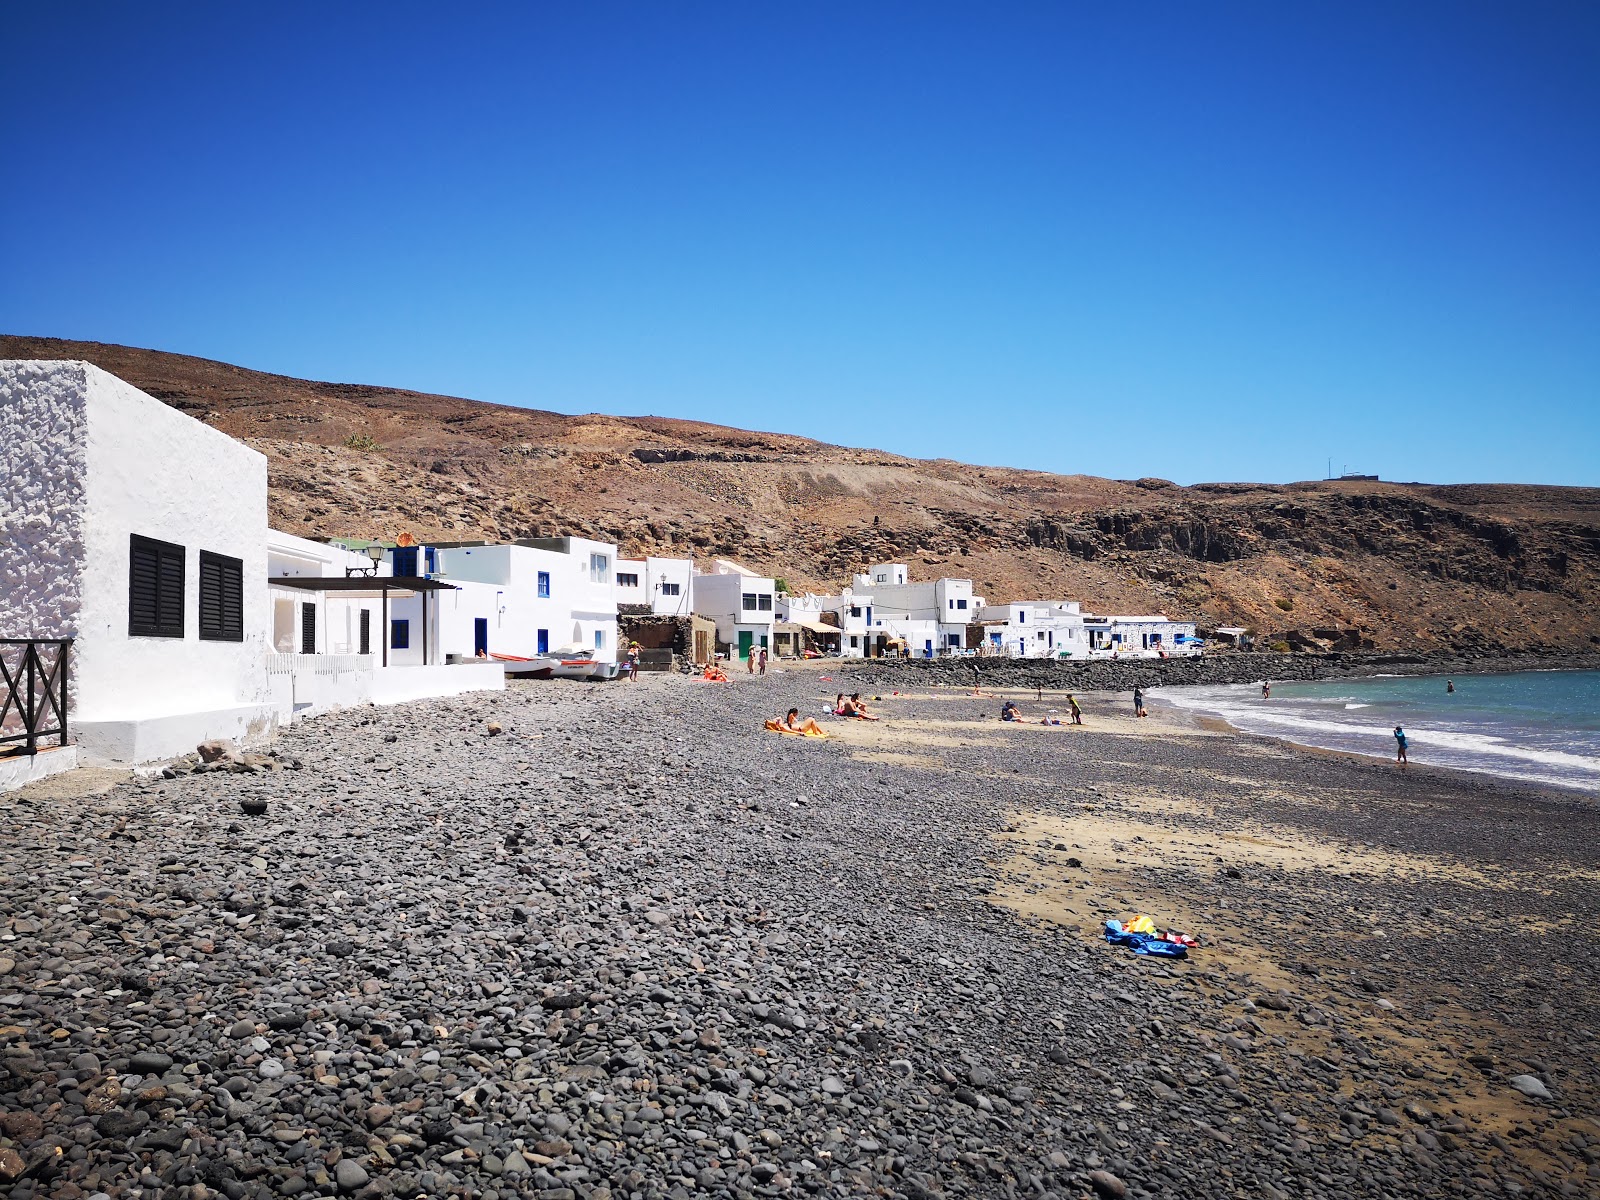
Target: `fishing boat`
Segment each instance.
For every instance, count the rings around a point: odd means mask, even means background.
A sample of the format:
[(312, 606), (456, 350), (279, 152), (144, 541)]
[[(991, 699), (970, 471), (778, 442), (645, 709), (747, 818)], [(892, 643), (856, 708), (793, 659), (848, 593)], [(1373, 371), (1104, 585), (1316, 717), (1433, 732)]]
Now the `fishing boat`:
[(550, 679), (558, 662), (556, 658), (546, 656), (533, 658), (492, 652), (489, 657), (504, 664), (505, 674), (511, 677)]
[(594, 679), (604, 677), (604, 668), (608, 665), (596, 660), (590, 651), (580, 646), (574, 645), (561, 648), (553, 652), (554, 665), (551, 673), (555, 678)]

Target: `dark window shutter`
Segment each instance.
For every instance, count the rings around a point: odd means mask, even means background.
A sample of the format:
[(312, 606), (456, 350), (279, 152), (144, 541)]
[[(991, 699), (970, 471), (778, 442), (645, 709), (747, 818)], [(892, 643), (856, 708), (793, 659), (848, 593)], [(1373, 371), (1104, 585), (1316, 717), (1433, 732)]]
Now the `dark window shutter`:
[(359, 654), (366, 655), (371, 653), (370, 637), (371, 633), (371, 610), (364, 608), (360, 610), (359, 623)]
[(136, 535), (130, 535), (129, 603), (129, 636), (180, 638), (184, 637), (185, 550), (182, 546)]
[(302, 653), (311, 654), (316, 654), (316, 604), (307, 602), (301, 605)]
[(242, 604), (242, 560), (202, 550), (199, 555), (199, 635), (203, 640), (243, 641)]

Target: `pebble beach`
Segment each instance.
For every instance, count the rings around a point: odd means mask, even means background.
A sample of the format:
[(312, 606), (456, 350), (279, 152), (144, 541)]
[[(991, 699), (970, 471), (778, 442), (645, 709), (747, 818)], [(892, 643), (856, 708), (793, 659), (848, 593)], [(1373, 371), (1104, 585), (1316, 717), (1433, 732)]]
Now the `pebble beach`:
[[(1593, 1195), (1600, 1184), (1600, 989), (1588, 935), (1600, 916), (1600, 816), (1589, 798), (1414, 764), (1410, 769), (1229, 732), (1157, 706), (1141, 721), (1124, 693), (1084, 693), (1085, 726), (998, 723), (1002, 695), (1036, 722), (1060, 697), (897, 682), (809, 667), (715, 685), (668, 675), (602, 685), (519, 681), (504, 692), (322, 716), (289, 730), (248, 770), (170, 770), (165, 778), (76, 771), (8, 795), (0, 859), (0, 1193), (10, 1197), (590, 1197), (1327, 1197)], [(1105, 943), (1103, 921), (1142, 913), (1199, 941), (1186, 960), (1149, 959)], [(876, 724), (822, 716), (839, 689), (881, 695)], [(829, 739), (786, 738), (761, 727), (792, 705), (824, 722)]]

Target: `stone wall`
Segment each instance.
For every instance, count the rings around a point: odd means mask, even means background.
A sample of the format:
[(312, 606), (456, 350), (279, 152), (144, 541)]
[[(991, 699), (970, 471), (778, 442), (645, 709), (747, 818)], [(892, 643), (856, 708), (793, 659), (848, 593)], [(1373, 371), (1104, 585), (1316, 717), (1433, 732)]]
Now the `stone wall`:
[(1137, 686), (1152, 688), (1164, 685), (1253, 683), (1262, 680), (1310, 680), (1382, 674), (1466, 674), (1558, 669), (1600, 669), (1600, 654), (1585, 657), (1555, 653), (1517, 656), (1463, 658), (1440, 656), (1340, 653), (1315, 654), (1233, 653), (1161, 660), (1019, 660), (996, 658), (973, 658), (854, 660), (839, 666), (838, 673), (857, 680), (925, 687), (929, 685), (1044, 688), (1054, 690), (1125, 691)]

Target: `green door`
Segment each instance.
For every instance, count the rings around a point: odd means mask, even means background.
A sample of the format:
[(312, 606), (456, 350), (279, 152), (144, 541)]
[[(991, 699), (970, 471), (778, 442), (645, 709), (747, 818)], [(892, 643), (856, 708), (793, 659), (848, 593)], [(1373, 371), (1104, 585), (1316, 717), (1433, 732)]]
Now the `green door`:
[(739, 658), (746, 661), (750, 656), (752, 645), (753, 635), (751, 631), (740, 631), (738, 635)]

